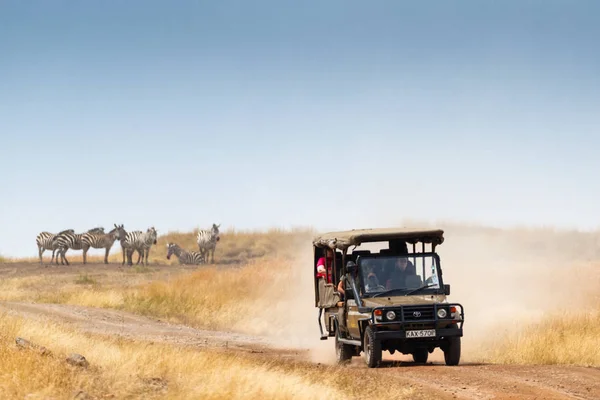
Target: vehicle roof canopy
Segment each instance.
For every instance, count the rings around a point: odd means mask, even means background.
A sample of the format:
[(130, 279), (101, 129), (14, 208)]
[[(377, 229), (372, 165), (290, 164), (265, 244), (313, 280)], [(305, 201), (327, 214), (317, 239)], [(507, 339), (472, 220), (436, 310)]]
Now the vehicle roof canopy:
[(419, 229), (397, 228), (378, 228), (374, 229), (357, 229), (346, 231), (330, 232), (321, 234), (313, 239), (313, 246), (321, 248), (328, 247), (334, 249), (345, 250), (351, 246), (356, 246), (366, 242), (375, 242), (400, 240), (410, 244), (422, 243), (438, 245), (443, 243), (444, 239), (443, 235), (444, 231), (440, 229)]

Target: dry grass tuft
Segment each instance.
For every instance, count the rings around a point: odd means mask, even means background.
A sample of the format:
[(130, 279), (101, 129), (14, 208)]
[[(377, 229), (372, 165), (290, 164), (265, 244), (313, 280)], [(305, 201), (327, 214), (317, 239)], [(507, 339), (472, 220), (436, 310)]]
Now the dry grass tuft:
[(241, 268), (222, 270), (215, 268), (208, 268), (165, 282), (152, 282), (130, 291), (125, 294), (122, 307), (126, 310), (146, 315), (158, 316), (197, 327), (212, 329), (230, 329), (243, 324), (257, 315), (257, 302), (268, 296), (274, 300), (279, 299), (289, 282), (286, 278), (290, 262), (283, 259), (269, 260), (252, 262)]
[(540, 321), (531, 324), (515, 332), (509, 330), (485, 346), (489, 349), (481, 354), (483, 360), (494, 363), (509, 364), (534, 364), (538, 365), (555, 364), (592, 366), (599, 367), (600, 363), (600, 306), (595, 310), (577, 313), (565, 312), (543, 317)]

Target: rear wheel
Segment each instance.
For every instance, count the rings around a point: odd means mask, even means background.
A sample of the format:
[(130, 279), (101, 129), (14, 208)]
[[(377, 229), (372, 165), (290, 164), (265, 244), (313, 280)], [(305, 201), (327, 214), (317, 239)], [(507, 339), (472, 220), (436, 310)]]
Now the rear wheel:
[(351, 359), (354, 353), (353, 346), (340, 342), (338, 336), (340, 332), (336, 332), (335, 341), (336, 356), (336, 360), (338, 364), (343, 364), (348, 363)]
[(377, 340), (375, 338), (374, 332), (370, 326), (365, 329), (363, 347), (365, 360), (369, 368), (374, 368), (378, 367), (381, 363), (382, 359), (382, 354), (381, 343)]
[(413, 360), (417, 363), (426, 363), (428, 358), (428, 354), (429, 354), (427, 349), (418, 349), (412, 353), (413, 357)]

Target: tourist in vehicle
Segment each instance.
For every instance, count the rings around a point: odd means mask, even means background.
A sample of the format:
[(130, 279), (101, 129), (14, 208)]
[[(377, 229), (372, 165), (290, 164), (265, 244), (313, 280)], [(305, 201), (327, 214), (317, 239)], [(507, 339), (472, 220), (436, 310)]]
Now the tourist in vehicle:
[(321, 278), (326, 279), (326, 270), (324, 265), (319, 265), (317, 268), (317, 272), (316, 276), (317, 278)]
[(341, 299), (344, 300), (345, 298), (345, 285), (346, 275), (342, 275), (339, 282), (337, 287), (337, 291), (341, 294)]
[(319, 268), (319, 266), (323, 266), (326, 270), (327, 272), (326, 276), (327, 280), (327, 283), (332, 283), (333, 258), (334, 257), (332, 249), (328, 248), (326, 250), (326, 257), (320, 257), (317, 262), (317, 268)]
[(382, 280), (382, 269), (379, 260), (370, 259), (368, 260), (364, 260), (362, 263), (363, 276), (366, 276), (365, 281), (365, 290), (369, 292), (385, 290), (385, 286), (382, 286), (380, 282), (385, 282), (385, 279)]
[(365, 290), (368, 292), (381, 291), (386, 289), (382, 284), (381, 286), (378, 276), (374, 273), (376, 272), (369, 272), (366, 281), (365, 286)]
[[(344, 301), (345, 299), (345, 297), (346, 275), (342, 275), (340, 278), (340, 280), (337, 286), (337, 290), (340, 294), (341, 300)], [(356, 278), (357, 276), (355, 271), (353, 278), (357, 279)]]

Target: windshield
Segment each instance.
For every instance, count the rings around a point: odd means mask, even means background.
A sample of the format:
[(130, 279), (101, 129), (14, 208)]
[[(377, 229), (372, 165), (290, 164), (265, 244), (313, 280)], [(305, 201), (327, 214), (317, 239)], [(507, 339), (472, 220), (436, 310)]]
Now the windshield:
[(368, 257), (359, 259), (359, 280), (362, 293), (369, 295), (375, 295), (388, 291), (401, 293), (411, 291), (426, 286), (423, 291), (440, 289), (440, 282), (438, 278), (438, 270), (437, 259), (432, 252), (428, 254), (417, 254), (385, 256), (381, 256), (370, 258)]

